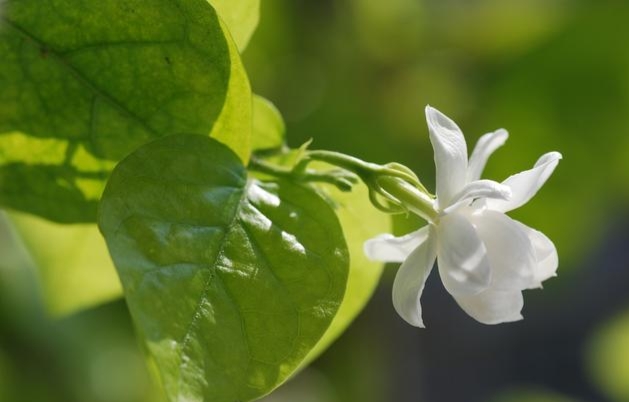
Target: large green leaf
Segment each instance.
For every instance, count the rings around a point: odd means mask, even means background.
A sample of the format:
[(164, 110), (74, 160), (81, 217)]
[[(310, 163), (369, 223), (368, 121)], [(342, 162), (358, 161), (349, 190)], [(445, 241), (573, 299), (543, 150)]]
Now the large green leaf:
[(234, 402), (253, 399), (271, 391), (292, 373), (325, 332), (343, 299), (348, 271), (348, 255), (339, 222), (329, 205), (313, 190), (284, 181), (264, 183), (248, 178), (244, 166), (230, 150), (212, 139), (200, 136), (171, 136), (148, 144), (126, 158), (113, 172), (102, 199), (99, 223), (120, 276), (132, 316), (150, 355), (156, 364), (164, 387), (171, 400)]
[[(323, 196), (334, 210), (341, 223), (350, 255), (350, 266), (346, 292), (340, 308), (331, 325), (316, 346), (302, 363), (303, 367), (317, 357), (340, 336), (362, 310), (371, 297), (382, 275), (384, 264), (369, 260), (364, 253), (363, 246), (365, 241), (382, 233), (390, 233), (392, 229), (390, 216), (377, 210), (370, 202), (367, 187), (361, 183), (354, 186), (351, 192), (344, 192), (329, 184), (316, 183), (312, 186)], [(299, 151), (294, 151), (272, 159), (272, 162), (287, 167), (295, 164)], [(335, 168), (334, 166), (317, 162), (308, 166), (321, 172)]]
[(103, 0), (98, 2), (41, 0), (9, 0), (4, 2), (4, 12), (0, 19), (0, 161), (0, 205), (36, 214), (60, 222), (94, 222), (98, 198), (111, 168), (111, 161), (117, 161), (145, 142), (165, 135), (178, 134), (214, 134), (234, 149), (244, 161), (248, 158), (251, 123), (251, 103), (249, 85), (234, 44), (228, 38), (213, 8), (204, 0)]
[(220, 16), (225, 22), (233, 38), (241, 52), (245, 49), (258, 24), (259, 18), (260, 0), (209, 0)]

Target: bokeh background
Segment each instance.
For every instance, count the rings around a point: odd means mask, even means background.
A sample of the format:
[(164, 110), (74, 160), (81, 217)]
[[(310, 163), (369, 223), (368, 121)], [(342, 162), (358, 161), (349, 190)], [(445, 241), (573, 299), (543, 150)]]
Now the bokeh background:
[[(543, 152), (560, 150), (565, 158), (540, 194), (512, 216), (546, 233), (556, 243), (560, 257), (559, 276), (545, 283), (544, 290), (525, 291), (524, 322), (485, 327), (464, 314), (432, 274), (422, 300), (427, 329), (419, 330), (405, 324), (396, 314), (389, 299), (396, 265), (388, 266), (373, 299), (347, 332), (320, 358), (264, 401), (269, 402), (620, 402), (629, 401), (629, 27), (629, 3), (625, 1), (585, 0), (263, 0), (260, 26), (243, 57), (255, 91), (275, 102), (286, 119), (289, 144), (296, 146), (313, 137), (313, 148), (340, 150), (374, 162), (399, 161), (414, 169), (428, 188), (434, 188), (434, 166), (423, 113), (425, 104), (433, 105), (456, 120), (465, 133), (470, 147), (481, 134), (504, 126), (511, 134), (509, 141), (491, 158), (484, 176), (498, 180), (530, 167)], [(4, 224), (0, 229), (0, 402), (159, 402), (150, 383), (124, 302), (118, 301), (55, 320), (46, 315), (37, 275), (13, 232)], [(402, 234), (419, 225), (417, 221), (396, 219), (396, 230)]]

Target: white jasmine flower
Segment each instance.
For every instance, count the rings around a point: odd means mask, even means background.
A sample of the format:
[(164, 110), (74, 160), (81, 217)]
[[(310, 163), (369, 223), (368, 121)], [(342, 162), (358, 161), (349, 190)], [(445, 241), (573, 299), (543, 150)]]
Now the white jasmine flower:
[(557, 151), (544, 154), (531, 169), (511, 176), (501, 183), (479, 179), (489, 156), (506, 141), (508, 134), (504, 129), (482, 135), (468, 161), (466, 142), (460, 129), (452, 120), (432, 107), (426, 106), (426, 114), (436, 167), (436, 198), (431, 204), (435, 212), (428, 225), (401, 238), (386, 234), (367, 241), (363, 247), (369, 259), (390, 262), (402, 262), (393, 284), (393, 305), (403, 319), (414, 326), (423, 327), (420, 299), (426, 280), (437, 258), (440, 277), (445, 287), (464, 311), (481, 323), (492, 324), (520, 320), (523, 303), (522, 290), (541, 287), (543, 281), (555, 275), (558, 264), (558, 258), (555, 246), (544, 234), (508, 217), (505, 213), (523, 205), (533, 197), (553, 172), (562, 156)]

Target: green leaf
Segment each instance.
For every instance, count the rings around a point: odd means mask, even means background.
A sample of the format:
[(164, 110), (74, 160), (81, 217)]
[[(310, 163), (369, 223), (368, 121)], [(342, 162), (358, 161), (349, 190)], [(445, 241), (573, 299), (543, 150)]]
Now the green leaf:
[[(374, 208), (370, 201), (367, 187), (361, 183), (354, 186), (350, 192), (343, 192), (336, 187), (325, 183), (315, 183), (311, 186), (323, 196), (334, 210), (340, 220), (350, 255), (350, 266), (346, 293), (340, 308), (331, 325), (316, 346), (302, 363), (302, 367), (308, 364), (317, 357), (340, 336), (362, 310), (371, 297), (378, 284), (384, 268), (384, 263), (369, 260), (364, 253), (363, 246), (365, 241), (380, 234), (392, 232), (392, 223), (389, 215), (383, 213)], [(269, 158), (269, 162), (286, 167), (293, 166), (302, 154), (303, 149), (298, 149)], [(320, 162), (309, 164), (310, 169), (321, 171), (334, 170), (335, 166)], [(267, 177), (264, 173), (260, 177)]]
[[(325, 196), (333, 206), (342, 226), (350, 256), (350, 265), (346, 291), (342, 304), (328, 329), (317, 345), (309, 354), (302, 365), (306, 365), (313, 360), (335, 341), (345, 330), (363, 309), (371, 297), (380, 280), (384, 267), (383, 263), (369, 260), (364, 253), (363, 245), (365, 241), (380, 234), (391, 232), (391, 221), (390, 216), (375, 209), (369, 200), (368, 189), (363, 184), (355, 185), (351, 192), (343, 192), (334, 186), (323, 184), (315, 185)], [(322, 167), (326, 164), (314, 164), (313, 167)]]
[[(380, 234), (392, 232), (390, 216), (377, 210), (370, 202), (367, 187), (361, 183), (354, 186), (351, 192), (343, 192), (336, 187), (325, 183), (317, 183), (312, 186), (323, 196), (334, 210), (341, 224), (350, 255), (350, 266), (346, 292), (342, 303), (332, 323), (316, 346), (302, 363), (302, 367), (308, 364), (317, 357), (338, 338), (362, 310), (371, 297), (378, 284), (384, 268), (384, 263), (369, 260), (364, 253), (363, 246), (365, 241)], [(301, 151), (296, 150), (270, 160), (283, 166), (293, 166)], [(336, 168), (325, 163), (317, 162), (308, 166), (320, 172)]]
[(232, 36), (241, 53), (245, 49), (258, 24), (259, 18), (260, 0), (209, 0), (209, 1), (227, 25)]
[(339, 222), (327, 202), (311, 189), (284, 181), (265, 183), (248, 178), (244, 166), (228, 148), (209, 138), (200, 136), (170, 136), (146, 145), (121, 162), (111, 176), (101, 202), (99, 223), (120, 276), (132, 316), (150, 355), (158, 369), (165, 389), (171, 400), (234, 402), (254, 399), (271, 391), (293, 372), (329, 326), (343, 298), (348, 274), (348, 255)]
[[(248, 162), (251, 153), (252, 119), (252, 95), (249, 80), (237, 49), (234, 43), (230, 40), (228, 40), (230, 66), (231, 70), (228, 85), (227, 92), (222, 111), (215, 123), (210, 134), (214, 138), (227, 145), (238, 155), (243, 162)], [(228, 30), (221, 21), (221, 26), (224, 33)]]
[(103, 238), (95, 224), (57, 224), (29, 214), (13, 212), (9, 214), (9, 219), (30, 255), (38, 270), (45, 303), (48, 312), (56, 316), (69, 314), (81, 309), (119, 298), (122, 292), (121, 287)]
[(280, 113), (277, 109), (271, 102), (264, 98), (254, 94), (253, 97), (253, 122), (252, 145), (252, 150), (263, 150), (280, 148), (284, 145), (285, 139), (285, 123)]
[(91, 222), (95, 220), (97, 203), (112, 164), (142, 144), (159, 137), (174, 134), (212, 134), (233, 148), (245, 162), (248, 158), (251, 123), (251, 103), (249, 85), (235, 45), (228, 39), (214, 9), (204, 0), (105, 0), (96, 2), (39, 0), (9, 0), (4, 2), (5, 12), (0, 18), (0, 186), (0, 205), (32, 213), (60, 222)]

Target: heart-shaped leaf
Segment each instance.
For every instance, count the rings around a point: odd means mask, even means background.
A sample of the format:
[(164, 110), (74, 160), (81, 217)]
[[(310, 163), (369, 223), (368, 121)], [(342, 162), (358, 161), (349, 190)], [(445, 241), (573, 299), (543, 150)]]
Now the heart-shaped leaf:
[(88, 2), (77, 0), (6, 0), (0, 20), (0, 198), (0, 205), (34, 214), (63, 223), (95, 221), (97, 203), (112, 165), (142, 144), (159, 137), (175, 134), (213, 134), (233, 148), (244, 161), (248, 158), (251, 126), (251, 96), (247, 78), (239, 58), (238, 51), (212, 7), (206, 0), (103, 0)]
[[(363, 309), (371, 297), (381, 277), (385, 265), (380, 262), (372, 261), (367, 258), (363, 250), (363, 246), (365, 241), (378, 235), (391, 232), (391, 221), (390, 216), (381, 212), (374, 208), (370, 201), (367, 187), (361, 183), (354, 185), (350, 192), (345, 192), (330, 184), (322, 183), (313, 183), (312, 187), (325, 198), (336, 214), (341, 224), (350, 256), (350, 265), (346, 292), (342, 303), (332, 323), (318, 343), (303, 361), (302, 366), (307, 365), (327, 349), (343, 332)], [(300, 154), (299, 149), (270, 159), (275, 164), (286, 167), (294, 166)], [(335, 166), (320, 162), (315, 162), (308, 166), (320, 172), (332, 170)], [(275, 138), (283, 138), (278, 131)]]
[(154, 362), (170, 400), (233, 402), (251, 400), (268, 393), (288, 377), (316, 344), (332, 321), (343, 299), (348, 273), (348, 255), (340, 225), (329, 204), (311, 189), (284, 181), (265, 183), (250, 179), (238, 158), (226, 147), (210, 138), (199, 136), (171, 136), (145, 145), (120, 163), (111, 176), (101, 202), (99, 223), (120, 276), (132, 316)]

